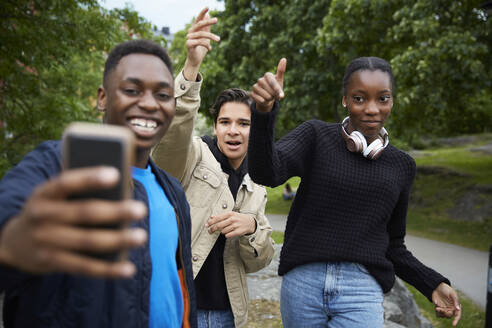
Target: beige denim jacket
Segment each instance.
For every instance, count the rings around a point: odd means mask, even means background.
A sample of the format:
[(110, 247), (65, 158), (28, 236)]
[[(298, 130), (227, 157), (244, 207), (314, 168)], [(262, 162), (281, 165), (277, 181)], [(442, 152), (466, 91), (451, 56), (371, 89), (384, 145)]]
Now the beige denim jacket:
[(232, 211), (249, 214), (256, 220), (257, 228), (254, 234), (227, 239), (224, 251), (224, 269), (227, 288), (236, 327), (242, 327), (247, 321), (248, 290), (245, 273), (259, 271), (270, 263), (274, 254), (273, 241), (270, 237), (272, 229), (264, 213), (267, 197), (265, 188), (253, 182), (247, 173), (244, 178), (235, 202), (228, 186), (228, 176), (224, 172), (207, 145), (201, 138), (192, 136), (195, 118), (200, 105), (200, 92), (201, 82), (191, 82), (186, 80), (181, 72), (175, 80), (176, 115), (166, 135), (152, 151), (152, 157), (156, 164), (180, 180), (185, 191), (190, 207), (192, 223), (192, 259), (194, 278), (197, 275), (218, 237), (219, 232), (210, 235), (204, 225), (211, 215)]

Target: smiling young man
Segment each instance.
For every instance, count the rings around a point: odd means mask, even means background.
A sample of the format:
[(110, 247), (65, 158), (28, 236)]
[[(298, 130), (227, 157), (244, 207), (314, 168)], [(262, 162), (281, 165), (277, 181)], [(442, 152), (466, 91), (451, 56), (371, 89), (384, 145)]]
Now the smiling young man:
[(177, 106), (176, 117), (166, 135), (154, 149), (152, 155), (157, 165), (167, 170), (181, 181), (189, 202), (192, 221), (192, 257), (197, 301), (198, 327), (242, 327), (247, 320), (248, 295), (246, 273), (258, 271), (269, 264), (274, 254), (273, 242), (270, 236), (272, 229), (264, 213), (266, 201), (266, 191), (264, 187), (254, 183), (249, 177), (245, 159), (248, 147), (251, 111), (249, 107), (251, 99), (248, 93), (240, 89), (227, 89), (219, 95), (212, 109), (215, 137), (192, 137), (194, 121), (200, 106), (200, 88), (202, 80), (198, 72), (201, 62), (210, 48), (210, 40), (218, 41), (218, 37), (210, 32), (210, 25), (216, 24), (216, 19), (208, 17), (206, 8), (198, 16), (187, 36), (187, 59), (182, 72), (176, 77), (175, 84)]
[[(151, 41), (134, 40), (120, 44), (110, 52), (105, 66), (103, 85), (98, 91), (98, 109), (104, 112), (104, 123), (128, 127), (135, 135), (137, 151), (132, 183), (133, 200), (114, 202), (98, 200), (67, 200), (72, 194), (114, 185), (118, 178), (117, 172), (110, 168), (96, 168), (61, 171), (60, 141), (49, 141), (42, 144), (5, 175), (0, 184), (0, 281), (0, 292), (5, 292), (4, 311), (4, 327), (196, 327), (196, 318), (190, 244), (191, 225), (188, 205), (179, 182), (153, 164), (149, 157), (151, 149), (165, 134), (174, 116), (175, 108), (173, 76), (170, 59), (164, 49)], [(128, 261), (108, 262), (84, 255), (80, 252), (97, 252), (118, 251), (128, 249)], [(118, 230), (98, 229), (87, 225), (118, 224), (131, 221), (131, 227)]]

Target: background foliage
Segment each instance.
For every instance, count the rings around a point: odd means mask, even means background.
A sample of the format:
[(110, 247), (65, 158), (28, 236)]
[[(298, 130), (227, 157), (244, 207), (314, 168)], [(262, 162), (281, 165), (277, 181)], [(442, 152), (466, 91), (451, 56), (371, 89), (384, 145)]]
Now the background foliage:
[(75, 120), (97, 120), (98, 115), (95, 106), (97, 88), (101, 82), (105, 55), (116, 43), (136, 37), (152, 38), (165, 45), (164, 39), (155, 38), (151, 31), (151, 25), (129, 8), (108, 11), (100, 7), (96, 0), (49, 0), (41, 1), (19, 0), (6, 0), (0, 2), (0, 176), (43, 140), (59, 138), (66, 124)]
[[(203, 107), (208, 108), (221, 90), (233, 86), (249, 89), (264, 72), (275, 70), (279, 59), (285, 56), (288, 60), (285, 87), (286, 94), (277, 125), (277, 135), (281, 136), (304, 120), (315, 118), (331, 121), (340, 121), (345, 114), (341, 106), (341, 85), (344, 69), (350, 60), (360, 56), (378, 56), (389, 60), (393, 67), (397, 83), (395, 98), (396, 102), (388, 126), (393, 135), (399, 136), (400, 144), (418, 145), (421, 136), (428, 137), (449, 136), (490, 131), (492, 124), (492, 21), (480, 7), (482, 0), (455, 1), (415, 0), (375, 0), (371, 1), (351, 0), (276, 1), (272, 0), (225, 0), (225, 11), (212, 14), (220, 19), (212, 31), (221, 36), (221, 40), (207, 57), (201, 71), (205, 78), (201, 94)], [(184, 64), (186, 31), (181, 31), (175, 37), (171, 50), (178, 70)]]
[[(265, 71), (275, 71), (279, 59), (285, 56), (288, 60), (285, 87), (286, 94), (277, 124), (277, 136), (281, 136), (305, 120), (315, 118), (330, 121), (340, 121), (346, 114), (340, 105), (342, 72), (349, 61), (358, 56), (374, 55), (386, 58), (393, 66), (397, 82), (393, 112), (387, 125), (393, 137), (392, 142), (401, 147), (422, 145), (421, 139), (491, 131), (492, 122), (492, 21), (480, 7), (482, 0), (453, 1), (435, 0), (315, 0), (311, 1), (289, 0), (225, 0), (225, 11), (212, 13), (220, 22), (212, 29), (223, 41), (214, 45), (201, 69), (205, 79), (202, 91), (202, 107), (209, 108), (221, 90), (233, 86), (249, 89)], [(124, 40), (139, 37), (156, 39), (149, 24), (130, 8), (107, 11), (94, 0), (6, 0), (0, 2), (0, 176), (42, 140), (58, 138), (67, 123), (74, 120), (98, 120), (95, 105), (96, 88), (100, 83), (105, 55), (114, 45)], [(176, 34), (170, 52), (178, 71), (184, 64), (186, 29)], [(163, 45), (165, 39), (157, 38)]]

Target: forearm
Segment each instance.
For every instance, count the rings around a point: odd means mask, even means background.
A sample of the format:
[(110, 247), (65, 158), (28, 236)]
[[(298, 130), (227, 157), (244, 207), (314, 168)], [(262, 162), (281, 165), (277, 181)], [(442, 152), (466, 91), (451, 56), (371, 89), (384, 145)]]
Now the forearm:
[(428, 267), (422, 263), (409, 252), (404, 245), (397, 248), (394, 248), (388, 252), (388, 257), (393, 263), (396, 275), (414, 287), (431, 301), (432, 301), (432, 293), (442, 281), (450, 285), (450, 281), (439, 273)]
[(192, 82), (185, 79), (183, 71), (175, 78), (176, 114), (166, 134), (155, 147), (152, 152), (152, 157), (157, 165), (175, 177), (182, 181), (185, 173), (187, 163), (192, 154), (193, 148), (191, 144), (195, 120), (200, 104), (200, 93), (201, 82)]
[(318, 141), (315, 124), (311, 121), (303, 123), (278, 141), (274, 143), (274, 133), (276, 116), (278, 112), (279, 108), (278, 102), (276, 102), (272, 112), (264, 113), (257, 112), (253, 103), (252, 110), (252, 120), (248, 151), (248, 170), (253, 180), (257, 183), (271, 187), (275, 187), (285, 182), (291, 177), (296, 176), (303, 177), (309, 170), (312, 163), (315, 159), (315, 146)]
[(196, 64), (192, 64), (188, 58), (187, 58), (184, 65), (182, 73), (185, 79), (192, 82), (198, 82), (201, 81), (197, 79), (199, 76), (200, 63)]
[(253, 180), (257, 183), (273, 187), (280, 184), (276, 178), (276, 167), (278, 163), (275, 152), (274, 137), (274, 132), (276, 116), (278, 112), (279, 105), (277, 101), (272, 112), (263, 113), (256, 110), (255, 102), (251, 107), (252, 113), (248, 152), (248, 170)]
[(409, 185), (401, 194), (392, 214), (392, 217), (388, 225), (388, 231), (390, 239), (387, 254), (388, 259), (393, 263), (396, 275), (417, 289), (431, 301), (432, 292), (441, 282), (445, 282), (449, 284), (450, 281), (437, 272), (421, 263), (406, 247), (404, 240), (406, 232), (406, 215), (408, 204), (408, 200), (411, 186)]

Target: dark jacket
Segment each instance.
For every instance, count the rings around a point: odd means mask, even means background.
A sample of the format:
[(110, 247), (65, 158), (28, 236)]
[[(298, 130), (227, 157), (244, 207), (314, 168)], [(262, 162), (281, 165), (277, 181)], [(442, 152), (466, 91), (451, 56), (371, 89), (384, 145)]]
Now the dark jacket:
[[(65, 274), (31, 275), (0, 265), (0, 293), (5, 292), (3, 315), (5, 328), (20, 327), (148, 327), (151, 270), (152, 266), (148, 244), (144, 247), (134, 249), (129, 252), (129, 258), (137, 266), (137, 273), (133, 278), (117, 280), (107, 279), (97, 279)], [(57, 140), (43, 143), (30, 153), (14, 168), (7, 173), (0, 183), (0, 230), (7, 220), (17, 214), (35, 187), (61, 171), (61, 146)], [(191, 223), (188, 204), (183, 190), (178, 181), (150, 162), (153, 172), (175, 210), (179, 228), (179, 244), (176, 258), (179, 269), (184, 269), (185, 277), (182, 282), (185, 288), (183, 297), (189, 298), (190, 311), (189, 320), (191, 327), (196, 327), (196, 309), (191, 260)], [(134, 198), (148, 203), (146, 191), (138, 181), (134, 180)], [(133, 224), (149, 231), (148, 218)]]

